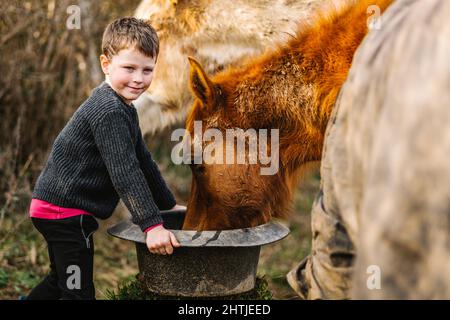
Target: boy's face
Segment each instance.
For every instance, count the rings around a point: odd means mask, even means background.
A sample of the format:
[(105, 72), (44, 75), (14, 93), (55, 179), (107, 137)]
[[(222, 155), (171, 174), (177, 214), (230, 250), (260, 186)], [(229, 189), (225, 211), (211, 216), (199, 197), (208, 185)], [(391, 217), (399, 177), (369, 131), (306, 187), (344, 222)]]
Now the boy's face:
[(137, 99), (151, 84), (153, 76), (153, 71), (155, 67), (155, 59), (147, 56), (135, 49), (125, 49), (121, 50), (109, 60), (103, 53), (100, 58), (102, 69), (106, 77), (106, 82), (124, 99), (127, 104), (131, 104), (132, 101)]

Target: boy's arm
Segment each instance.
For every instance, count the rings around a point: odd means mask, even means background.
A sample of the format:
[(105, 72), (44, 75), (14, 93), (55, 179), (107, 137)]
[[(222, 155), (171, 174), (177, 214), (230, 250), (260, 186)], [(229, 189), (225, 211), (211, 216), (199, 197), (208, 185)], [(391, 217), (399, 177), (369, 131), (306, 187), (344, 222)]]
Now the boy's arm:
[(163, 178), (159, 169), (156, 163), (153, 159), (142, 137), (141, 131), (139, 129), (136, 148), (136, 153), (141, 165), (141, 168), (146, 178), (151, 191), (155, 201), (160, 210), (167, 210), (172, 208), (176, 205), (176, 201), (170, 189)]
[(141, 169), (140, 163), (137, 157), (130, 130), (125, 117), (120, 111), (113, 111), (107, 113), (98, 121), (93, 126), (93, 132), (96, 144), (106, 166), (115, 189), (132, 215), (133, 223), (137, 224), (143, 232), (149, 227), (163, 222), (158, 208), (154, 201), (152, 194), (145, 177)]

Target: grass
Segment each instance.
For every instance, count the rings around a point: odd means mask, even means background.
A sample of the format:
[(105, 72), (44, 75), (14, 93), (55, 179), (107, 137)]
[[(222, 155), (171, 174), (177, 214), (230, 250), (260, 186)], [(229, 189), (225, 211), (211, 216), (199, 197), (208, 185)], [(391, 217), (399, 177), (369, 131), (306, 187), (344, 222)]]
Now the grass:
[(305, 176), (301, 183), (298, 187), (294, 196), (293, 209), (293, 213), (287, 223), (291, 231), (290, 235), (284, 239), (280, 241), (263, 247), (261, 251), (260, 260), (258, 268), (258, 274), (267, 278), (269, 286), (273, 292), (276, 299), (296, 299), (297, 297), (286, 281), (286, 274), (300, 261), (309, 254), (311, 245), (311, 226), (310, 212), (314, 198), (319, 189), (319, 183), (320, 179), (318, 170), (314, 170)]
[(131, 279), (123, 281), (118, 287), (117, 291), (113, 290), (108, 290), (106, 296), (107, 299), (112, 300), (198, 300), (212, 300), (210, 299), (219, 300), (223, 299), (232, 300), (270, 300), (273, 298), (272, 293), (269, 288), (267, 280), (262, 277), (257, 277), (254, 289), (244, 293), (222, 297), (202, 297), (196, 298), (188, 297), (164, 296), (150, 291), (145, 288), (142, 281), (139, 280), (139, 274)]
[[(48, 273), (49, 267), (47, 247), (43, 238), (34, 227), (24, 211), (14, 216), (7, 215), (0, 230), (0, 299), (17, 299), (18, 295), (26, 294)], [(121, 220), (120, 214), (113, 217), (106, 222), (100, 222), (100, 230), (94, 235), (95, 249), (95, 257), (94, 261), (96, 290), (98, 299), (104, 298), (106, 290), (114, 287), (123, 279), (138, 272), (135, 250), (133, 244), (107, 235), (106, 230), (109, 226)]]

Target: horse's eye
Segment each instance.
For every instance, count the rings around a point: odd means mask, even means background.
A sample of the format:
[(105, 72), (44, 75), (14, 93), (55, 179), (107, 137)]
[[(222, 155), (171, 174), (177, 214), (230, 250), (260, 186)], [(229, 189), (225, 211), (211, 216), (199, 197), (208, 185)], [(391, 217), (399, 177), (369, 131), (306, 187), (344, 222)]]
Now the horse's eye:
[(205, 166), (201, 164), (190, 164), (191, 169), (196, 173), (201, 174), (203, 174), (205, 171)]

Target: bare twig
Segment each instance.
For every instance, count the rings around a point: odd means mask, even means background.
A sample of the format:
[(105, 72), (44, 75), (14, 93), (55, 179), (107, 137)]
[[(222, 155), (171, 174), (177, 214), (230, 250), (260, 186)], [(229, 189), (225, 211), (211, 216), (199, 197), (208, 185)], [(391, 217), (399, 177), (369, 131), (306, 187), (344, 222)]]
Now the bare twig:
[(30, 24), (34, 22), (34, 20), (41, 14), (38, 12), (36, 12), (28, 18), (24, 20), (13, 28), (8, 34), (2, 36), (0, 40), (0, 46), (4, 46), (6, 43), (8, 41), (18, 34), (20, 33), (27, 28)]

